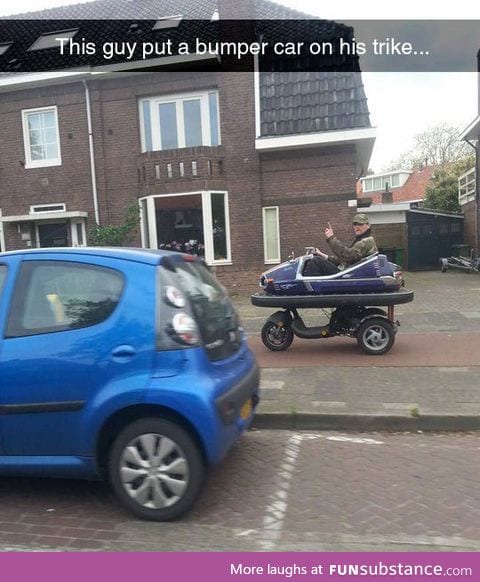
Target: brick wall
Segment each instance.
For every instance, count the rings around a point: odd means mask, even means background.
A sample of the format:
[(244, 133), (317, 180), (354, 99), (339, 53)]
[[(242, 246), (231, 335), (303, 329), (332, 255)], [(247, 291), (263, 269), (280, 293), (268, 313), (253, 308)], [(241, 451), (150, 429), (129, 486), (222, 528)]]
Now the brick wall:
[[(2, 138), (0, 142), (1, 171), (0, 176), (0, 204), (4, 215), (28, 214), (30, 205), (66, 202), (68, 210), (85, 210), (93, 213), (89, 167), (88, 138), (83, 91), (79, 83), (54, 87), (38, 88), (34, 90), (0, 94), (0, 118), (2, 122)], [(41, 168), (25, 168), (25, 153), (23, 141), (21, 109), (50, 106), (57, 104), (58, 113), (62, 162), (62, 166)], [(9, 237), (12, 229), (8, 229), (4, 236)]]
[(355, 199), (355, 153), (354, 146), (337, 146), (307, 150), (262, 154), (261, 161), (262, 206), (279, 206), (280, 233), (281, 239), (281, 255), (284, 259), (293, 251), (296, 255), (304, 253), (304, 247), (314, 245), (327, 251), (324, 241), (324, 230), (328, 221), (332, 224), (336, 236), (348, 243), (352, 238), (351, 220), (356, 210), (348, 206), (348, 200)]

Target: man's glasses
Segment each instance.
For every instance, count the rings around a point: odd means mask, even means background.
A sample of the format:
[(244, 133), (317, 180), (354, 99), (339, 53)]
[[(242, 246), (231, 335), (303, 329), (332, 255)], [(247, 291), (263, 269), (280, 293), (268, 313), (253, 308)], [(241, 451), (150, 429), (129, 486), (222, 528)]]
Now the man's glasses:
[(352, 225), (355, 226), (359, 226), (363, 224), (358, 222), (357, 222), (353, 222)]

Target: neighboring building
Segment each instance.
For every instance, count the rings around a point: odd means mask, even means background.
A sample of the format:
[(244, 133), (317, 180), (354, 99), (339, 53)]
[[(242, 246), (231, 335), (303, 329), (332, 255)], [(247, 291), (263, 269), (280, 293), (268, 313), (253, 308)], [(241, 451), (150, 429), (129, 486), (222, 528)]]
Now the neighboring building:
[(455, 214), (424, 209), (423, 204), (426, 189), (433, 177), (435, 168), (431, 165), (409, 171), (399, 170), (362, 177), (357, 183), (357, 204), (370, 218), (373, 233), (380, 251), (385, 253), (391, 260), (410, 270), (434, 268), (438, 266), (439, 258), (452, 255), (451, 246), (462, 243), (463, 225), (463, 217)]
[[(324, 222), (333, 221), (340, 235), (348, 235), (357, 177), (366, 171), (374, 141), (360, 73), (343, 72), (257, 73), (226, 73), (212, 66), (210, 70), (175, 72), (163, 70), (161, 59), (141, 63), (128, 62), (101, 68), (90, 67), (68, 71), (8, 74), (0, 77), (0, 119), (2, 124), (0, 188), (0, 241), (2, 249), (88, 244), (88, 234), (93, 225), (121, 224), (127, 203), (138, 199), (141, 211), (140, 229), (134, 244), (149, 248), (176, 248), (203, 254), (229, 289), (253, 288), (261, 271), (309, 245), (321, 243)], [(10, 70), (26, 59), (51, 57), (50, 36), (57, 36), (49, 20), (62, 20), (62, 29), (75, 37), (76, 18), (135, 18), (135, 13), (162, 23), (160, 16), (169, 16), (169, 26), (178, 26), (181, 17), (209, 19), (219, 15), (221, 19), (242, 17), (241, 2), (230, 0), (179, 1), (175, 5), (175, 20), (166, 0), (102, 0), (22, 15), (16, 19), (37, 19), (34, 27), (24, 27), (21, 39), (10, 38), (8, 21), (0, 21), (0, 68)], [(300, 14), (265, 0), (255, 0), (257, 18), (300, 18)], [(345, 26), (328, 22), (328, 33), (345, 34)]]
[(398, 263), (404, 268), (410, 270), (416, 270), (438, 268), (440, 258), (451, 256), (453, 248), (462, 246), (463, 238), (463, 224), (464, 220), (462, 215), (425, 209), (417, 202), (403, 202), (376, 204), (361, 209), (369, 216), (372, 227), (372, 231), (380, 251), (385, 253), (391, 261)]
[(378, 174), (367, 175), (361, 178), (357, 184), (357, 197), (360, 207), (366, 203), (375, 204), (380, 204), (383, 202), (391, 202), (398, 203), (402, 202), (421, 201), (424, 199), (426, 189), (434, 173), (434, 166), (426, 166), (415, 170), (399, 170)]

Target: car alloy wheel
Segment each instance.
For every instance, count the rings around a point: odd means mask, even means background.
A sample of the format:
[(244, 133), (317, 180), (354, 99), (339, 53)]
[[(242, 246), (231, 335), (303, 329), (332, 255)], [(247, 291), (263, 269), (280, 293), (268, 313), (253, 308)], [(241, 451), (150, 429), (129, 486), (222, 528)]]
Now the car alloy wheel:
[(110, 458), (109, 473), (113, 488), (122, 504), (138, 516), (145, 519), (161, 521), (175, 519), (189, 509), (199, 494), (204, 480), (204, 470), (202, 457), (195, 442), (187, 431), (181, 427), (163, 419), (150, 418), (137, 421), (126, 427), (118, 436), (113, 446)]

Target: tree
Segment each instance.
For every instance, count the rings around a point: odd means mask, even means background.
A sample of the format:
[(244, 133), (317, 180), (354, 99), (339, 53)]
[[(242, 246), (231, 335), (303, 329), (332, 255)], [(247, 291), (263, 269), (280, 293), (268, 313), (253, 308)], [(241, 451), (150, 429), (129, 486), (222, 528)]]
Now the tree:
[(97, 225), (92, 228), (89, 233), (89, 241), (94, 246), (125, 246), (129, 244), (133, 238), (134, 230), (138, 227), (139, 217), (139, 207), (137, 201), (132, 201), (125, 207), (125, 218), (122, 224), (118, 225), (109, 225), (103, 226)]
[(437, 169), (425, 191), (424, 204), (425, 208), (459, 213), (461, 210), (458, 200), (458, 177), (473, 166), (475, 157), (471, 156), (449, 164), (442, 165), (444, 166)]
[(461, 128), (446, 123), (442, 123), (414, 136), (415, 144), (412, 150), (403, 154), (396, 160), (389, 165), (387, 171), (402, 169), (411, 169), (425, 165), (444, 167), (445, 165), (463, 160), (469, 157), (471, 150), (468, 144), (458, 139), (461, 133)]

